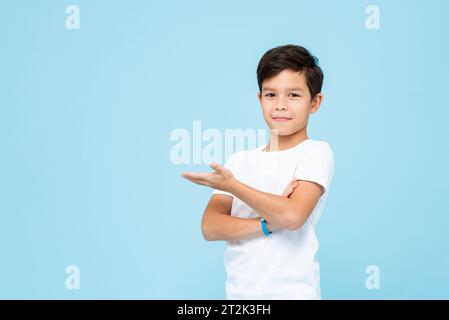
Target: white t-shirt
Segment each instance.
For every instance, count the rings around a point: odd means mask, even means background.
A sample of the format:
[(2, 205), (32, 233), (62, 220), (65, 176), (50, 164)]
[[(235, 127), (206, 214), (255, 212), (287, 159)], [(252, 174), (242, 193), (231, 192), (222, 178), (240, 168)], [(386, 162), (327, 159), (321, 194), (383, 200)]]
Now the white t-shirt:
[[(315, 257), (319, 244), (315, 234), (315, 226), (322, 212), (326, 201), (334, 170), (334, 161), (333, 152), (328, 142), (307, 139), (293, 147), (282, 151), (263, 151), (265, 144), (252, 150), (236, 152), (229, 157), (224, 166), (231, 170), (236, 178), (243, 183), (261, 191), (281, 196), (292, 178), (316, 182), (326, 189), (307, 221), (302, 227), (296, 230), (278, 229), (268, 237), (264, 235), (247, 240), (227, 241), (224, 263), (227, 275), (226, 284), (226, 299), (321, 299), (319, 265)], [(225, 194), (233, 197), (231, 216), (250, 218), (260, 217), (253, 209), (231, 194), (214, 188), (213, 194)]]

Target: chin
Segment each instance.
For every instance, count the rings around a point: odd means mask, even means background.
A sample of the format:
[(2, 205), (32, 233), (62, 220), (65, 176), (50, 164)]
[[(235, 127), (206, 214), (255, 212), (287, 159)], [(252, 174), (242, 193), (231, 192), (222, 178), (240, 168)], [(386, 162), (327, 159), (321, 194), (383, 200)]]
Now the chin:
[(293, 134), (295, 132), (289, 132), (291, 131), (287, 132), (280, 132), (276, 135), (281, 136), (289, 136)]
[(288, 136), (294, 133), (294, 131), (286, 129), (287, 128), (280, 128), (272, 127), (271, 130), (278, 130), (273, 133), (277, 135), (278, 136)]

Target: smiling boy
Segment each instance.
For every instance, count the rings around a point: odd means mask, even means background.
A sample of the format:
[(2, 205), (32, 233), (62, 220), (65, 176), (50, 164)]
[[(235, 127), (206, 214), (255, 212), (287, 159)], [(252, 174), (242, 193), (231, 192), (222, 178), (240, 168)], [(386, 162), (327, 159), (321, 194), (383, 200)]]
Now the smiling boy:
[(317, 63), (317, 59), (301, 46), (286, 45), (271, 49), (262, 56), (257, 69), (257, 76), (259, 89), (258, 96), (264, 118), (270, 130), (269, 143), (250, 150), (236, 152), (228, 158), (224, 166), (214, 163), (210, 165), (214, 171), (210, 173), (182, 173), (183, 177), (195, 183), (211, 187), (214, 191), (204, 213), (201, 228), (204, 238), (209, 241), (224, 240), (227, 244), (224, 261), (227, 274), (226, 299), (321, 299), (319, 264), (315, 257), (319, 245), (315, 232), (315, 226), (325, 205), (334, 171), (334, 157), (330, 145), (324, 141), (310, 139), (307, 134), (308, 115), (317, 112), (323, 100), (322, 89), (323, 73)]

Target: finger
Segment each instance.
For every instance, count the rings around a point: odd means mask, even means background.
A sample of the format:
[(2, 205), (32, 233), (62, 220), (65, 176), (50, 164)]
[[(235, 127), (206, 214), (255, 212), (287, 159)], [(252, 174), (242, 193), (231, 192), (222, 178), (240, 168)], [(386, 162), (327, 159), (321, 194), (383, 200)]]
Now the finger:
[(298, 182), (295, 182), (294, 184), (290, 186), (290, 190), (291, 190), (290, 192), (291, 194), (298, 185)]
[(192, 182), (199, 184), (204, 184), (208, 182), (210, 180), (206, 177), (208, 177), (209, 173), (195, 173), (185, 172), (187, 173), (182, 173), (182, 176), (186, 179)]
[(287, 191), (285, 192), (285, 196), (289, 197), (294, 191), (295, 187), (296, 188), (298, 184), (297, 182), (295, 183), (289, 187)]
[(210, 182), (206, 180), (198, 178), (196, 178), (186, 177), (186, 179), (194, 183), (199, 185), (210, 186)]
[(289, 197), (295, 190), (299, 184), (300, 183), (296, 183), (292, 186), (292, 190), (290, 194), (289, 193)]
[(288, 188), (284, 191), (283, 196), (287, 196), (292, 192), (292, 188), (290, 187), (286, 187)]
[(290, 191), (291, 193), (290, 188), (295, 185), (296, 181), (297, 182), (295, 177), (293, 177), (288, 184), (284, 192), (284, 196), (285, 195), (289, 194)]
[(188, 175), (182, 177), (184, 177), (184, 178), (192, 182), (196, 183), (199, 181), (197, 179), (190, 176), (186, 176)]
[(214, 170), (219, 173), (222, 173), (223, 172), (223, 168), (222, 166), (215, 162), (214, 162), (209, 165), (213, 170)]
[(186, 173), (182, 173), (182, 176), (186, 178), (201, 179), (208, 179), (206, 178), (210, 177), (210, 173), (194, 172), (184, 172)]

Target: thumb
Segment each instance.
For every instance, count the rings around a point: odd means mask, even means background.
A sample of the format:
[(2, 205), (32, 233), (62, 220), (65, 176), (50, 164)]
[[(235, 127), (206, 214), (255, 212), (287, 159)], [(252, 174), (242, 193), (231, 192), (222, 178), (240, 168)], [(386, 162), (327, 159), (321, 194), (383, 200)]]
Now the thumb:
[(210, 167), (214, 170), (219, 173), (222, 173), (223, 171), (223, 167), (217, 163), (215, 162), (214, 162), (210, 164)]

